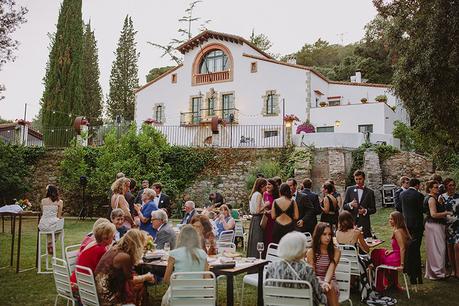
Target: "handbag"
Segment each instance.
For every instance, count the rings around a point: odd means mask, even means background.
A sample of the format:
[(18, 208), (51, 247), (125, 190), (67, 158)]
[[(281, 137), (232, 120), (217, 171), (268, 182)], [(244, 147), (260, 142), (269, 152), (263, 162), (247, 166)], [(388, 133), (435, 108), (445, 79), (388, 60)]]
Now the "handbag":
[(266, 229), (267, 223), (268, 222), (268, 218), (266, 214), (263, 214), (263, 215), (260, 222), (260, 226), (263, 230)]

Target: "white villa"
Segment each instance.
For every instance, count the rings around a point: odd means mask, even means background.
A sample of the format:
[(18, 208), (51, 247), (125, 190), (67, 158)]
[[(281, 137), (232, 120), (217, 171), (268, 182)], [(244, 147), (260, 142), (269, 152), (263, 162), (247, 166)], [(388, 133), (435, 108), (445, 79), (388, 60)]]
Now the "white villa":
[[(407, 123), (409, 119), (399, 100), (392, 94), (389, 85), (364, 83), (359, 72), (348, 82), (331, 81), (313, 68), (277, 61), (242, 37), (207, 30), (202, 32), (177, 48), (184, 56), (183, 64), (179, 65), (136, 90), (136, 101), (135, 120), (139, 125), (148, 119), (163, 132), (171, 143), (183, 145), (202, 145), (211, 144), (225, 146), (252, 146), (259, 147), (282, 146), (285, 142), (286, 137), (297, 144), (313, 144), (317, 147), (356, 147), (363, 143), (366, 135), (372, 143), (381, 142), (399, 146), (398, 139), (393, 139), (392, 132), (395, 119)], [(295, 125), (307, 120), (315, 127), (316, 133), (307, 133), (296, 134), (296, 126), (292, 127), (292, 138), (284, 135), (285, 129), (284, 115), (296, 115), (301, 122), (294, 122)], [(228, 124), (218, 126), (220, 134), (212, 136), (211, 125), (213, 117), (217, 117)], [(387, 102), (376, 102), (375, 98), (382, 95), (387, 97)]]

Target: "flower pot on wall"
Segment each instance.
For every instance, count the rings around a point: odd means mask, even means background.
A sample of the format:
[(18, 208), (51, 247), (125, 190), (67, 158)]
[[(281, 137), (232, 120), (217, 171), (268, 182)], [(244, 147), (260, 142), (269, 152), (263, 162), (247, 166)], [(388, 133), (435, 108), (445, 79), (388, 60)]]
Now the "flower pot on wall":
[(378, 102), (381, 102), (386, 103), (387, 101), (387, 96), (383, 95), (380, 95), (378, 96), (374, 99)]
[(361, 101), (361, 103), (366, 104), (368, 102), (367, 98), (363, 98), (359, 101)]
[(324, 107), (328, 104), (324, 101), (321, 101), (319, 104), (320, 107)]

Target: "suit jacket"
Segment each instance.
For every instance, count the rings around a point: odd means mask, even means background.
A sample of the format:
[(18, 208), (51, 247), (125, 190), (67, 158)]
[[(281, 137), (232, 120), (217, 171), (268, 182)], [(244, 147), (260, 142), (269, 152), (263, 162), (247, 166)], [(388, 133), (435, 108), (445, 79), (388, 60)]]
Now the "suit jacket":
[(176, 242), (176, 234), (173, 228), (167, 223), (165, 223), (160, 229), (157, 233), (155, 241), (157, 250), (158, 249), (163, 249), (166, 242), (169, 242), (171, 250), (175, 248)]
[(165, 193), (161, 193), (158, 203), (158, 208), (162, 208), (166, 209), (168, 215), (169, 217), (171, 213), (171, 209), (170, 207), (171, 205), (169, 197)]
[(422, 230), (424, 226), (423, 217), (423, 206), (424, 196), (420, 192), (413, 188), (409, 188), (401, 193), (400, 196), (401, 205), (406, 224), (408, 228), (419, 230)]
[(405, 191), (403, 188), (400, 188), (396, 190), (394, 194), (394, 205), (396, 210), (402, 213), (403, 213), (402, 208), (401, 202), (400, 199), (400, 194)]
[(312, 203), (316, 213), (316, 215), (318, 215), (322, 213), (322, 209), (321, 209), (319, 197), (317, 193), (313, 192), (309, 189), (305, 188), (302, 192), (310, 199)]
[(145, 189), (141, 189), (138, 193), (136, 197), (135, 198), (134, 203), (141, 204), (142, 204), (142, 196), (144, 192)]
[(188, 216), (188, 214), (185, 214), (185, 215), (182, 219), (180, 223), (181, 224), (189, 224), (194, 215), (195, 215), (196, 211), (195, 209), (191, 211), (189, 215), (189, 218), (187, 218)]
[[(376, 213), (376, 207), (374, 191), (368, 187), (364, 187), (362, 196), (358, 207), (354, 208), (349, 204), (355, 199), (358, 201), (358, 196), (357, 185), (347, 187), (345, 194), (345, 198), (343, 208), (351, 213), (356, 221), (357, 226), (363, 227), (363, 233), (365, 238), (372, 236), (371, 231), (370, 215)], [(358, 209), (359, 207), (367, 209), (366, 215), (358, 215)]]
[(316, 213), (312, 202), (307, 195), (304, 194), (297, 190), (296, 197), (296, 201), (298, 208), (299, 216), (299, 220), (303, 220), (303, 227), (298, 227), (295, 225), (295, 230), (302, 232), (308, 232), (312, 234), (317, 223)]

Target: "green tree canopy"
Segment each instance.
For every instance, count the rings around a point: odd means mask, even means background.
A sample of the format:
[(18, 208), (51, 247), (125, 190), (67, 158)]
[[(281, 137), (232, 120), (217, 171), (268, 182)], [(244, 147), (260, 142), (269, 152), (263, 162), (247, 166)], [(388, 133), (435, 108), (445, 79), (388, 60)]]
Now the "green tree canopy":
[(175, 67), (173, 66), (164, 66), (162, 67), (158, 67), (151, 69), (147, 75), (146, 76), (146, 82), (149, 82), (160, 76), (171, 69)]

